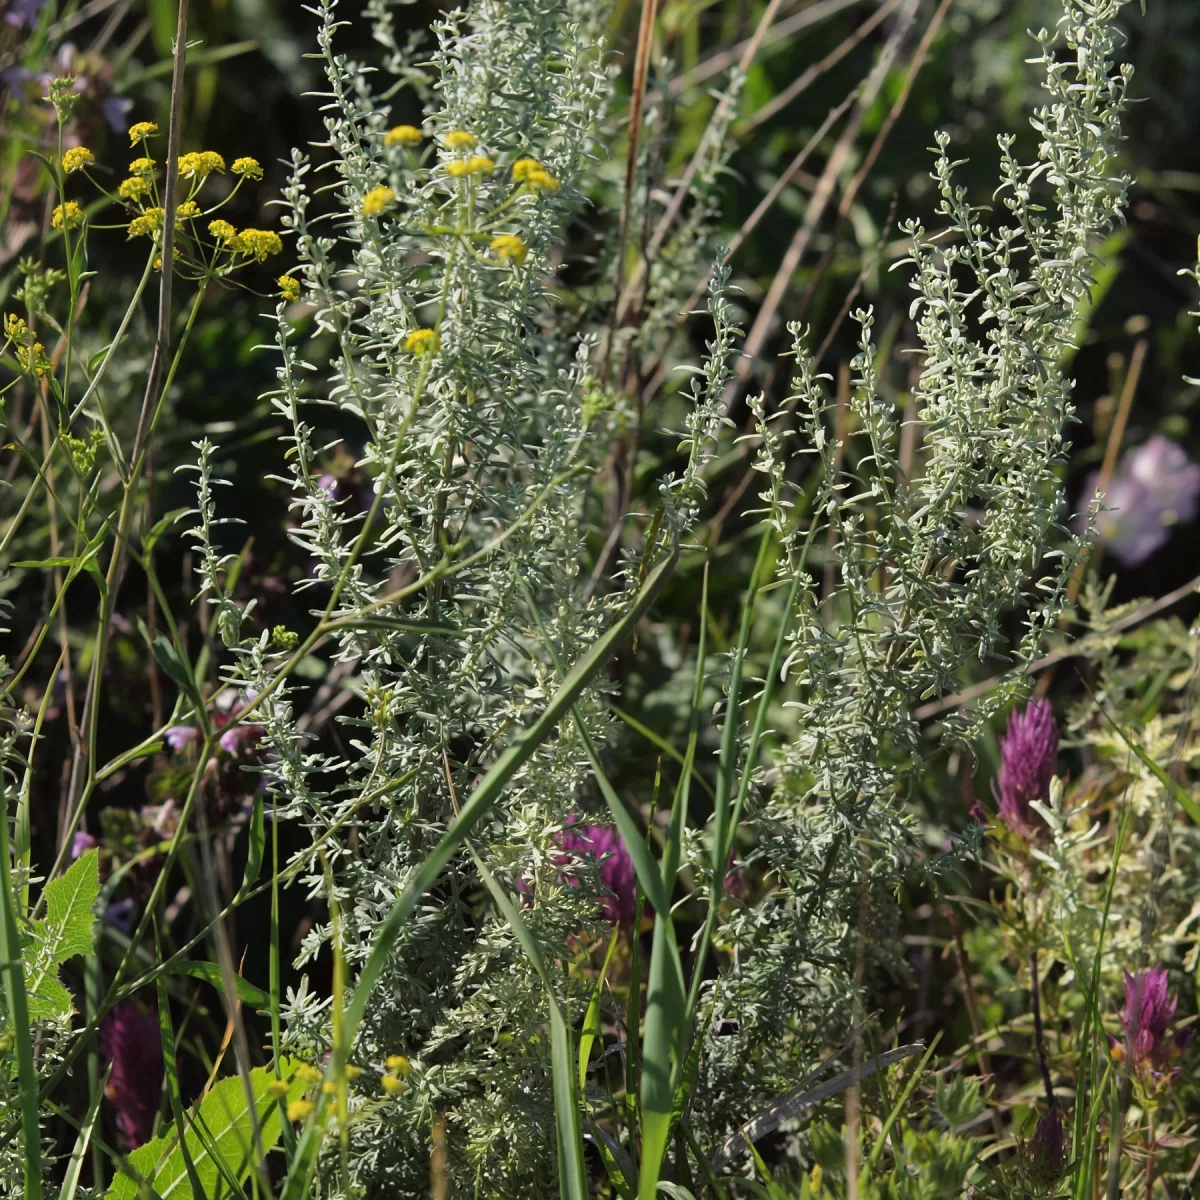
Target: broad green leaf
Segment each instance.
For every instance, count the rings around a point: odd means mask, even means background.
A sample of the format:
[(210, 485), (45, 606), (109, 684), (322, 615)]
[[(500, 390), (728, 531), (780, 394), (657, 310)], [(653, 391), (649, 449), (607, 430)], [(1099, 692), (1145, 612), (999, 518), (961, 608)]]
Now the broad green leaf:
[(249, 894), (257, 880), (260, 873), (265, 851), (265, 837), (264, 806), (262, 794), (257, 791), (254, 797), (251, 818), (249, 823), (247, 857), (243, 881), (238, 894), (240, 900)]
[[(180, 962), (171, 964), (165, 968), (164, 973), (170, 975), (186, 975), (208, 983), (218, 990), (224, 991), (224, 982), (220, 968), (217, 964), (206, 962)], [(264, 1010), (270, 1008), (270, 996), (240, 976), (235, 975), (234, 979), (237, 995), (243, 1003), (257, 1010)]]
[(93, 946), (94, 907), (99, 893), (98, 851), (93, 849), (80, 856), (62, 876), (46, 885), (45, 891), (46, 911), (45, 927), (47, 938), (52, 947), (55, 961), (61, 963), (76, 955), (91, 953)]
[[(218, 1184), (222, 1174), (212, 1154), (219, 1154), (227, 1171), (242, 1182), (254, 1166), (252, 1132), (244, 1080), (234, 1075), (215, 1084), (190, 1118), (207, 1132), (203, 1139), (194, 1128), (190, 1128), (185, 1142), (207, 1198), (225, 1194)], [(148, 1179), (163, 1200), (192, 1200), (185, 1159), (174, 1131), (134, 1150), (128, 1157), (133, 1170)], [(273, 1147), (281, 1134), (280, 1106), (266, 1089), (276, 1078), (272, 1067), (252, 1069), (250, 1079), (264, 1152)], [(138, 1186), (132, 1178), (120, 1174), (107, 1191), (107, 1200), (138, 1200)], [(285, 1102), (300, 1098), (306, 1085), (293, 1077)], [(281, 1065), (284, 1076), (293, 1075), (295, 1064), (285, 1060)]]

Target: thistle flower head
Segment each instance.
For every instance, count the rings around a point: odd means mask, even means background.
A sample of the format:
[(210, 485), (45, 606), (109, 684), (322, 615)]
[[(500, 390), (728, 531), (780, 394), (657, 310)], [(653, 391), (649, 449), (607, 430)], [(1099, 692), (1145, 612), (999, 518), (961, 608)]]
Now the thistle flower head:
[(1049, 796), (1050, 783), (1055, 773), (1059, 735), (1050, 702), (1039, 698), (1031, 701), (1023, 713), (1012, 713), (1005, 734), (1000, 738), (1001, 766), (992, 790), (997, 794), (1000, 818), (1013, 832), (1024, 838), (1033, 838), (1043, 827), (1043, 822), (1031, 805), (1033, 801), (1045, 802)]
[(104, 1093), (114, 1109), (117, 1129), (127, 1148), (132, 1149), (149, 1140), (153, 1133), (163, 1080), (163, 1065), (158, 1019), (153, 1010), (145, 1008), (134, 998), (118, 1002), (102, 1019), (99, 1034), (101, 1059), (112, 1067)]

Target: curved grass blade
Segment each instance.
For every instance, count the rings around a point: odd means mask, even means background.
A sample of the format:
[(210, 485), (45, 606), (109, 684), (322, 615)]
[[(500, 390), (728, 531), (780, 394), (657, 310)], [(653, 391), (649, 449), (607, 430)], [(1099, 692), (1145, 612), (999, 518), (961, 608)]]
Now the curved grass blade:
[(580, 1036), (578, 1061), (579, 1065), (579, 1087), (581, 1094), (586, 1086), (586, 1075), (590, 1057), (591, 1048), (601, 1031), (599, 1016), (601, 998), (608, 969), (619, 938), (619, 925), (614, 927), (598, 977), (589, 1002)]

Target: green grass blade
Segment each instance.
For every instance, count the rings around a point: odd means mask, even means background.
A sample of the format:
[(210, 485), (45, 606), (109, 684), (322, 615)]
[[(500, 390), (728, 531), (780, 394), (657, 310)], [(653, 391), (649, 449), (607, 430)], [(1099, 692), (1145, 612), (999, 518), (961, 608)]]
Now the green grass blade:
[(580, 1036), (578, 1060), (579, 1089), (582, 1094), (586, 1086), (586, 1075), (592, 1046), (601, 1032), (600, 1021), (600, 1004), (607, 972), (619, 938), (620, 930), (619, 926), (615, 926), (609, 941), (604, 960), (589, 1002)]
[[(674, 925), (668, 910), (656, 912), (649, 971), (645, 1028), (642, 1049), (641, 1102), (642, 1153), (638, 1200), (654, 1200), (675, 1111), (675, 1092), (685, 1041), (687, 1008), (683, 975)], [(662, 887), (668, 897), (673, 889), (680, 862), (683, 832), (690, 795), (690, 783), (698, 738), (706, 660), (708, 572), (706, 568), (703, 585), (689, 736), (682, 772), (675, 793), (662, 864)]]
[(674, 927), (670, 916), (656, 915), (647, 985), (645, 1028), (641, 1051), (641, 1095), (639, 1107), (642, 1137), (638, 1200), (653, 1200), (669, 1137), (674, 1108), (674, 1071), (680, 1057), (684, 1030), (685, 999), (682, 970)]
[(512, 929), (543, 984), (548, 1004), (551, 1029), (551, 1059), (561, 1200), (588, 1200), (579, 1099), (574, 1083), (574, 1058), (570, 1031), (556, 998), (552, 979), (533, 935), (519, 908), (494, 877), (473, 848), (468, 847), (481, 877), (506, 920)]
[(869, 1176), (875, 1169), (889, 1139), (890, 1133), (919, 1083), (941, 1037), (940, 1030), (931, 1041), (929, 1046), (896, 1102), (891, 1108), (875, 1141), (864, 1169), (864, 1175)]
[(98, 1116), (109, 1072), (106, 1071), (99, 1087), (94, 1089), (90, 1104), (84, 1119), (79, 1128), (76, 1143), (71, 1154), (59, 1193), (59, 1200), (74, 1200), (84, 1160), (87, 1154), (92, 1135)]
[(39, 1200), (43, 1197), (41, 1135), (38, 1114), (38, 1084), (34, 1066), (32, 1041), (20, 937), (15, 909), (15, 897), (10, 858), (8, 823), (9, 789), (4, 785), (0, 794), (4, 810), (0, 812), (0, 971), (3, 975), (5, 1000), (15, 1041), (18, 1080), (20, 1089), (21, 1127), (24, 1150), (24, 1200)]

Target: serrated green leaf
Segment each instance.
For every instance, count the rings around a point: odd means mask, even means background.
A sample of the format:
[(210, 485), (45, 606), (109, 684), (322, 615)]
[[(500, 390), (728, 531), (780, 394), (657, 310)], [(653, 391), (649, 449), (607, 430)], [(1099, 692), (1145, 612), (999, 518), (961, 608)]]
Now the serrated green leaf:
[(46, 911), (45, 929), (48, 941), (52, 947), (55, 962), (61, 963), (76, 955), (89, 953), (93, 948), (94, 907), (99, 893), (98, 851), (94, 849), (80, 856), (61, 877), (46, 885), (45, 891)]
[[(205, 1131), (203, 1138), (195, 1128), (189, 1128), (185, 1144), (207, 1196), (225, 1195), (221, 1180), (225, 1172), (242, 1182), (255, 1165), (251, 1123), (244, 1080), (234, 1075), (215, 1084), (189, 1118), (191, 1124), (199, 1123)], [(134, 1150), (128, 1157), (133, 1170), (148, 1179), (163, 1200), (190, 1200), (192, 1190), (182, 1149), (174, 1131)], [(275, 1079), (273, 1067), (262, 1067), (249, 1072), (264, 1152), (271, 1150), (281, 1133), (280, 1106), (266, 1089)], [(119, 1175), (110, 1186), (105, 1200), (138, 1200), (138, 1184), (129, 1176)], [(293, 1077), (284, 1102), (300, 1098), (306, 1085)], [(295, 1064), (285, 1059), (280, 1065), (284, 1076), (294, 1075)], [(226, 1172), (222, 1171), (212, 1155), (219, 1155)]]
[(35, 979), (30, 977), (27, 995), (29, 1020), (55, 1020), (69, 1015), (73, 1009), (73, 1003), (70, 995), (54, 973), (48, 971)]

